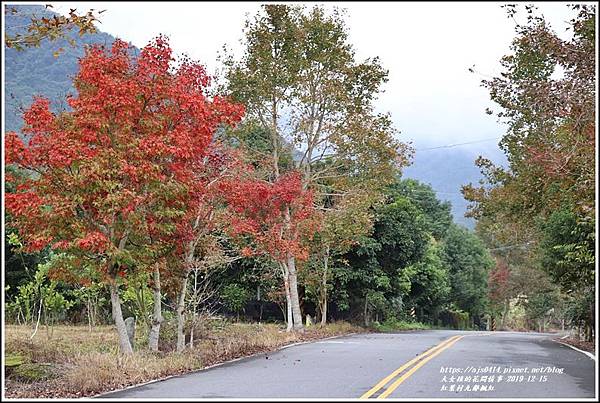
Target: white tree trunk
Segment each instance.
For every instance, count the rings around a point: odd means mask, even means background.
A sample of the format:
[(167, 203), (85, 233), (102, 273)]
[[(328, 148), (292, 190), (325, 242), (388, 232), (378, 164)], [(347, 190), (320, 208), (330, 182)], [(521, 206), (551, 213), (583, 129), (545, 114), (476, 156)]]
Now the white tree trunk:
[(364, 323), (367, 328), (369, 325), (368, 306), (368, 295), (369, 294), (365, 295), (364, 315)]
[(287, 262), (289, 283), (290, 291), (291, 305), (293, 324), (293, 330), (301, 332), (305, 330), (304, 329), (300, 307), (299, 298), (296, 269), (295, 264), (295, 260), (294, 256), (289, 255)]
[(178, 297), (177, 314), (177, 351), (180, 352), (185, 349), (185, 336), (184, 331), (185, 317), (184, 313), (185, 309), (185, 297), (187, 286), (187, 273), (182, 282)]
[(285, 262), (280, 262), (281, 269), (284, 283), (284, 288), (286, 300), (286, 332), (290, 332), (293, 327), (292, 312), (291, 298), (290, 293), (289, 281), (289, 277), (287, 265)]
[(113, 278), (109, 285), (111, 298), (112, 312), (113, 319), (115, 322), (119, 339), (120, 352), (123, 354), (132, 354), (133, 350), (129, 340), (121, 308), (121, 304), (120, 299), (118, 293), (118, 287)]
[(148, 339), (149, 347), (151, 351), (159, 352), (159, 348), (158, 343), (159, 343), (160, 329), (163, 321), (161, 299), (160, 267), (158, 263), (154, 265), (153, 281), (154, 280), (153, 296), (154, 298), (154, 308), (152, 321)]
[(321, 291), (321, 297), (319, 303), (320, 303), (321, 323), (322, 326), (325, 326), (327, 321), (327, 283), (328, 273), (329, 247), (326, 247), (324, 258), (324, 269), (322, 278)]

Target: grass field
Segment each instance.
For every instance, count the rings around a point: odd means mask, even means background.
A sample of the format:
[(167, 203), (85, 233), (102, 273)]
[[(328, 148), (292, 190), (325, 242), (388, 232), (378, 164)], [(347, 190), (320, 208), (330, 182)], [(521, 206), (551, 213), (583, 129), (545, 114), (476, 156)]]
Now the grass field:
[[(30, 341), (31, 328), (27, 326), (5, 325), (5, 347), (7, 375), (6, 380), (6, 398), (36, 398), (83, 397), (198, 369), (239, 357), (270, 351), (291, 343), (311, 340), (357, 332), (365, 332), (363, 328), (356, 327), (344, 322), (333, 323), (321, 328), (317, 326), (310, 327), (303, 333), (287, 333), (282, 326), (276, 324), (236, 323), (221, 320), (214, 321), (200, 334), (193, 347), (179, 353), (172, 351), (168, 352), (152, 353), (145, 348), (145, 338), (142, 331), (136, 337), (136, 351), (131, 357), (118, 354), (117, 334), (112, 326), (100, 326), (89, 330), (87, 326), (55, 326), (51, 334), (42, 327)], [(165, 337), (169, 338), (168, 327)]]

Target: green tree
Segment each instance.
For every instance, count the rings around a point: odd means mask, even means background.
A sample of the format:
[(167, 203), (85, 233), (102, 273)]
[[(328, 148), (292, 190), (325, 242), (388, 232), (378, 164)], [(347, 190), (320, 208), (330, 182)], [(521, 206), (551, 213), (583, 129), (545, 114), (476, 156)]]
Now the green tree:
[[(594, 223), (589, 220), (584, 220), (576, 214), (573, 208), (565, 207), (552, 213), (548, 218), (540, 224), (542, 233), (538, 253), (540, 264), (560, 288), (574, 300), (582, 302), (587, 300), (584, 295), (594, 295), (595, 257), (595, 232)], [(595, 308), (593, 300), (588, 300), (586, 315), (576, 315), (577, 317), (585, 319), (586, 338), (590, 340), (595, 321)]]
[[(392, 179), (399, 166), (406, 164), (408, 148), (394, 139), (394, 132), (389, 116), (374, 113), (372, 102), (387, 78), (387, 73), (381, 66), (377, 58), (360, 63), (356, 61), (343, 18), (337, 9), (328, 15), (322, 7), (317, 6), (307, 11), (303, 7), (283, 5), (265, 5), (262, 12), (246, 23), (244, 53), (239, 61), (228, 55), (224, 57), (226, 88), (234, 99), (245, 104), (249, 118), (261, 124), (271, 135), (270, 180), (276, 180), (283, 172), (280, 155), (291, 148), (294, 167), (303, 171), (303, 186), (315, 190), (324, 207), (327, 193), (343, 199), (356, 182), (363, 184), (362, 188)], [(300, 310), (296, 262), (291, 255), (285, 264), (289, 279), (294, 329), (302, 329), (302, 316)], [(319, 185), (325, 180), (335, 179), (335, 183), (327, 183), (327, 191)]]
[(571, 289), (574, 285), (593, 284), (594, 280), (594, 273), (592, 269), (594, 265), (594, 226), (592, 222), (581, 221), (574, 211), (569, 208), (563, 208), (554, 212), (544, 221), (540, 223), (542, 236), (539, 244), (540, 264), (545, 267), (556, 283), (560, 285), (566, 290)]
[(419, 207), (423, 213), (428, 226), (428, 230), (438, 242), (443, 238), (452, 222), (451, 207), (450, 202), (446, 201), (443, 202), (438, 199), (435, 192), (430, 185), (422, 183), (415, 179), (406, 178), (395, 181), (390, 187), (390, 197), (395, 197), (402, 196), (410, 199), (412, 203)]
[(461, 309), (469, 313), (473, 322), (478, 325), (480, 316), (485, 313), (487, 306), (487, 290), (488, 274), (494, 263), (483, 243), (477, 236), (466, 229), (453, 224), (449, 229), (442, 247), (443, 251), (444, 261), (448, 268), (451, 287), (450, 299)]
[[(502, 74), (482, 82), (501, 109), (496, 115), (508, 128), (500, 143), (509, 163), (507, 168), (495, 166), (491, 161), (481, 158), (476, 161), (485, 178), (481, 186), (468, 185), (463, 188), (464, 197), (473, 202), (469, 213), (479, 220), (478, 227), (493, 244), (498, 240), (507, 241), (504, 245), (520, 245), (532, 246), (541, 242), (541, 253), (529, 256), (529, 265), (543, 267), (565, 291), (583, 289), (588, 293), (594, 293), (594, 254), (595, 230), (595, 109), (596, 105), (595, 80), (596, 51), (595, 46), (595, 26), (596, 8), (592, 5), (572, 5), (573, 17), (570, 23), (571, 37), (563, 39), (554, 32), (543, 16), (539, 16), (534, 6), (526, 6), (526, 22), (516, 26), (516, 35), (511, 46), (511, 53), (501, 58)], [(515, 5), (506, 6), (510, 17), (522, 17)], [(571, 229), (564, 231), (556, 231), (561, 222)], [(594, 318), (593, 303), (587, 318)]]
[(51, 337), (54, 324), (60, 319), (64, 318), (67, 311), (73, 306), (74, 302), (66, 299), (60, 289), (57, 281), (49, 276), (49, 272), (53, 265), (63, 257), (61, 254), (51, 254), (46, 262), (38, 265), (31, 281), (20, 285), (17, 289), (17, 294), (12, 302), (7, 305), (8, 310), (16, 315), (17, 322), (21, 323), (21, 320), (26, 323), (30, 323), (33, 328), (30, 338), (34, 337), (38, 330), (39, 325), (42, 319), (47, 329), (48, 337)]
[(550, 319), (557, 309), (560, 301), (560, 296), (556, 288), (551, 288), (535, 294), (527, 299), (527, 302), (524, 303), (526, 315), (527, 319), (536, 323), (538, 332), (544, 332), (548, 321)]
[(424, 322), (437, 323), (439, 313), (443, 310), (445, 306), (449, 301), (451, 291), (449, 274), (442, 259), (442, 251), (440, 246), (434, 242), (430, 242), (424, 256), (417, 263), (413, 264), (406, 269), (408, 278), (410, 279), (410, 291), (407, 297), (406, 306), (405, 310), (411, 309), (415, 309), (416, 316), (419, 321)]
[(377, 192), (359, 191), (352, 194), (348, 191), (342, 198), (331, 195), (326, 196), (326, 200), (322, 209), (323, 213), (322, 226), (313, 243), (312, 264), (305, 269), (309, 272), (308, 278), (312, 274), (312, 281), (305, 281), (307, 294), (312, 292), (316, 299), (320, 317), (321, 325), (326, 325), (329, 297), (329, 292), (332, 286), (330, 282), (331, 274), (339, 262), (338, 258), (349, 251), (352, 246), (357, 244), (361, 237), (370, 235), (373, 230), (374, 215), (371, 206), (378, 200)]
[(227, 308), (237, 314), (237, 315), (239, 321), (239, 315), (242, 310), (248, 301), (250, 297), (249, 292), (245, 288), (238, 284), (232, 283), (234, 284), (229, 284), (222, 289), (221, 294), (221, 298)]
[(427, 223), (421, 211), (406, 198), (400, 196), (398, 199), (378, 207), (375, 211), (375, 219), (373, 233), (369, 236), (363, 236), (358, 243), (342, 259), (343, 263), (334, 276), (335, 299), (338, 306), (352, 310), (360, 309), (360, 314), (367, 326), (375, 313), (375, 319), (391, 317), (396, 317), (402, 314), (403, 306), (411, 287), (411, 271), (408, 267), (420, 261), (425, 254), (430, 236), (427, 231)]

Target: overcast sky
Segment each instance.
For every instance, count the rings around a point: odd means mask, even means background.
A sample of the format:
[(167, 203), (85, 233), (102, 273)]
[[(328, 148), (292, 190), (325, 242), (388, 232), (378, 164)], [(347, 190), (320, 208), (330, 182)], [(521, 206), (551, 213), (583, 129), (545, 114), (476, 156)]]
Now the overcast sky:
[[(384, 67), (389, 70), (389, 81), (376, 104), (379, 112), (390, 112), (403, 140), (411, 140), (418, 144), (443, 145), (500, 137), (504, 130), (494, 117), (486, 115), (484, 111), (487, 106), (493, 107), (486, 90), (479, 85), (482, 76), (470, 73), (467, 68), (475, 65), (478, 72), (491, 75), (499, 73), (499, 59), (509, 51), (510, 42), (514, 35), (514, 22), (508, 18), (500, 3), (487, 2), (477, 3), (391, 3), (387, 2), (377, 3), (326, 3), (306, 2), (304, 5), (323, 4), (347, 9), (347, 21), (350, 41), (354, 46), (358, 59), (379, 56)], [(169, 35), (174, 52), (185, 53), (206, 65), (210, 72), (215, 70), (217, 54), (225, 43), (234, 50), (238, 49), (246, 14), (254, 15), (263, 3), (192, 2), (53, 2), (55, 12), (65, 12), (75, 7), (81, 12), (93, 8), (106, 11), (102, 13), (99, 29), (142, 47), (159, 33)], [(536, 3), (558, 34), (563, 34), (571, 15), (565, 3)], [(480, 143), (484, 149), (496, 143), (492, 141)]]

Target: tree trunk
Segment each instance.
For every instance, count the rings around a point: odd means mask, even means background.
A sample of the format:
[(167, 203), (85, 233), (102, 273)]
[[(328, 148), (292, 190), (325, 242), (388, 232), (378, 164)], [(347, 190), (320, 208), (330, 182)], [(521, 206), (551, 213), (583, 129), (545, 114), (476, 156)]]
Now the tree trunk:
[(280, 262), (280, 265), (284, 282), (284, 288), (286, 300), (286, 310), (285, 314), (286, 324), (286, 332), (290, 332), (293, 326), (291, 304), (291, 300), (289, 282), (289, 277), (288, 270), (287, 266), (285, 262)]
[(288, 281), (286, 279), (286, 331), (289, 332), (291, 331), (293, 327), (292, 310), (291, 300)]
[(185, 321), (184, 315), (185, 305), (185, 297), (187, 285), (187, 273), (182, 282), (178, 297), (177, 314), (177, 352), (180, 352), (184, 350), (185, 346), (184, 321)]
[(259, 319), (259, 325), (262, 321), (263, 311), (263, 303), (261, 300), (260, 304)]
[(504, 303), (504, 309), (501, 318), (500, 329), (503, 330), (505, 329), (506, 320), (507, 318), (510, 306), (510, 302), (507, 298)]
[(111, 298), (112, 312), (112, 316), (116, 326), (119, 340), (120, 353), (129, 355), (133, 353), (132, 347), (130, 343), (122, 313), (120, 299), (118, 293), (118, 287), (113, 278), (109, 285)]
[(46, 332), (48, 340), (50, 338), (49, 323), (47, 310), (45, 309), (43, 310), (44, 314), (43, 316), (44, 318), (44, 324), (46, 328)]
[[(42, 307), (42, 303), (40, 300), (38, 312), (38, 317), (36, 323), (35, 321), (35, 326), (33, 332), (30, 336), (30, 339), (33, 339), (38, 330), (41, 317)], [(33, 323), (32, 324), (33, 326)]]
[(368, 295), (365, 295), (364, 315), (364, 323), (367, 328), (369, 326), (368, 313)]
[(93, 299), (89, 297), (90, 315), (91, 327), (95, 329), (97, 322), (97, 308), (98, 302), (97, 297)]
[(294, 256), (289, 255), (287, 262), (290, 292), (291, 306), (293, 322), (293, 327), (295, 331), (303, 332), (304, 328), (300, 306), (299, 299), (296, 268), (295, 265), (295, 260)]
[(586, 342), (587, 341), (591, 341), (596, 337), (593, 333), (595, 322), (594, 308), (594, 304), (590, 302), (589, 311), (590, 315), (589, 316), (589, 324), (588, 326), (589, 330), (587, 338)]
[(162, 316), (161, 294), (160, 271), (160, 267), (158, 263), (154, 265), (153, 281), (154, 280), (153, 294), (154, 298), (154, 309), (150, 332), (149, 331), (148, 342), (150, 350), (157, 352), (159, 351), (159, 345), (158, 347), (161, 325), (164, 320)]
[(91, 307), (91, 303), (89, 295), (86, 301), (87, 315), (88, 320), (89, 332), (93, 331), (92, 330), (92, 323), (91, 316), (92, 318)]
[(324, 259), (324, 269), (322, 278), (321, 291), (320, 306), (321, 322), (321, 326), (325, 326), (327, 321), (327, 285), (328, 271), (329, 249), (328, 245), (325, 250)]
[(273, 145), (272, 153), (272, 157), (273, 167), (275, 179), (278, 179), (280, 175), (279, 168), (279, 142), (280, 142), (278, 130), (277, 120), (278, 122), (277, 101), (274, 95), (272, 99), (271, 117), (271, 121), (272, 147)]

